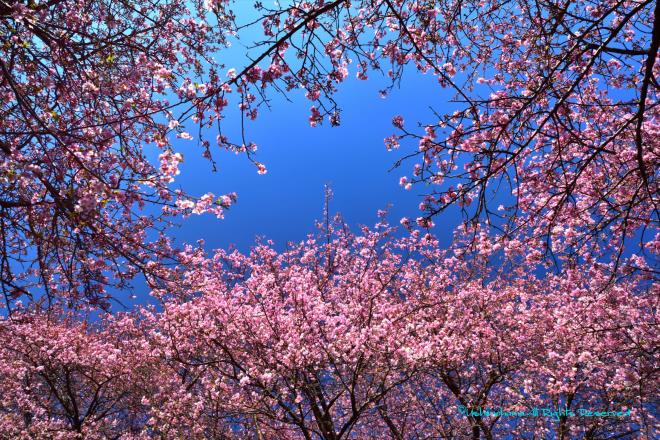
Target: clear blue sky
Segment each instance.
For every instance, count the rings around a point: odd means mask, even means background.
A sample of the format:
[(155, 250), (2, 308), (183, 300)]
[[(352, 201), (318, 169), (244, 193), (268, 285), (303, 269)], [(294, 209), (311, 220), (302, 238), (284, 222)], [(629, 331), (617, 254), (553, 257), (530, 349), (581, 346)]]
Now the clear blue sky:
[[(203, 237), (208, 249), (236, 245), (239, 250), (247, 251), (259, 234), (274, 240), (280, 249), (289, 241), (298, 241), (315, 230), (314, 222), (322, 217), (324, 184), (331, 184), (334, 194), (330, 212), (340, 212), (351, 226), (375, 224), (377, 211), (392, 203), (390, 221), (396, 224), (403, 215), (413, 218), (419, 215), (420, 193), (427, 189), (419, 186), (407, 191), (398, 185), (399, 177), (411, 174), (412, 162), (405, 163), (398, 169), (388, 172), (396, 160), (417, 145), (403, 145), (400, 150), (387, 152), (382, 139), (396, 131), (390, 122), (393, 115), (402, 114), (407, 124), (419, 121), (432, 122), (431, 104), (436, 110), (443, 110), (448, 98), (431, 75), (421, 75), (411, 68), (399, 89), (395, 89), (387, 98), (381, 98), (378, 92), (387, 82), (375, 74), (367, 81), (358, 81), (353, 74), (342, 86), (336, 99), (343, 109), (341, 127), (331, 127), (328, 123), (312, 129), (307, 120), (311, 103), (300, 92), (290, 96), (293, 103), (273, 94), (272, 110), (262, 107), (259, 118), (248, 125), (248, 138), (258, 143), (257, 160), (267, 165), (268, 173), (260, 176), (246, 157), (225, 151), (213, 150), (219, 171), (212, 172), (210, 163), (203, 158), (196, 141), (177, 140), (174, 147), (186, 156), (175, 184), (195, 195), (210, 191), (219, 194), (235, 191), (239, 194), (238, 203), (227, 212), (224, 221), (210, 215), (194, 216), (181, 222), (181, 228), (171, 231), (179, 242), (193, 242)], [(437, 219), (434, 232), (448, 242), (453, 226), (458, 222), (458, 213), (454, 211)], [(222, 130), (236, 133), (241, 124), (236, 112), (228, 112)], [(215, 139), (215, 133), (209, 133), (208, 138)]]

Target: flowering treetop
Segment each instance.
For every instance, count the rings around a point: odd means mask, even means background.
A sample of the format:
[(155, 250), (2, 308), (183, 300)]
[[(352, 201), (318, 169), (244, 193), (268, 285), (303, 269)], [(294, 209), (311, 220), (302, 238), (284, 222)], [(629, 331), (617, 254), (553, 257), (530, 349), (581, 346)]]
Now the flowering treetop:
[[(146, 205), (163, 206), (163, 215), (210, 212), (220, 216), (235, 199), (235, 194), (217, 198), (210, 193), (195, 199), (169, 187), (184, 157), (170, 148), (173, 135), (189, 138), (172, 116), (173, 106), (192, 100), (205, 86), (190, 80), (206, 73), (212, 75), (218, 64), (207, 57), (223, 46), (230, 19), (221, 13), (209, 14), (201, 2), (166, 1), (148, 5), (137, 2), (65, 1), (37, 2), (0, 2), (0, 106), (2, 113), (0, 125), (0, 194), (2, 257), (0, 272), (4, 297), (9, 307), (13, 298), (36, 293), (50, 302), (64, 297), (71, 305), (81, 301), (96, 306), (109, 306), (105, 286), (112, 283), (121, 287), (138, 272), (149, 273), (148, 260), (169, 259), (166, 240), (153, 235), (164, 227), (162, 215), (141, 210)], [(158, 165), (147, 159), (158, 155)]]
[(392, 122), (399, 132), (385, 139), (388, 149), (416, 139), (415, 149), (399, 161), (415, 161), (412, 174), (400, 180), (406, 189), (423, 182), (432, 188), (420, 206), (425, 213), (417, 222), (430, 227), (433, 218), (450, 205), (461, 205), (467, 221), (488, 225), (504, 239), (530, 240), (548, 261), (561, 261), (567, 258), (597, 258), (593, 244), (597, 242), (615, 273), (626, 246), (640, 248), (643, 254), (657, 245), (658, 207), (657, 193), (658, 145), (658, 51), (660, 43), (660, 7), (653, 1), (506, 2), (367, 0), (300, 2), (289, 8), (263, 9), (266, 40), (280, 50), (271, 54), (273, 61), (284, 64), (291, 73), (282, 77), (287, 89), (302, 85), (313, 102), (309, 123), (316, 126), (327, 116), (333, 125), (339, 122), (338, 110), (331, 94), (348, 75), (351, 62), (357, 67), (357, 79), (367, 79), (371, 71), (383, 71), (392, 81), (392, 88), (401, 80), (407, 64), (436, 77), (440, 87), (452, 90), (456, 98), (450, 111), (438, 110), (421, 134), (395, 115)]
[[(175, 275), (161, 309), (147, 308), (87, 325), (70, 312), (19, 309), (11, 319), (0, 320), (0, 369), (0, 430), (14, 439), (52, 436), (59, 438), (210, 438), (315, 439), (374, 438), (408, 439), (427, 438), (619, 438), (623, 436), (652, 439), (658, 428), (652, 405), (657, 393), (657, 326), (658, 290), (636, 276), (612, 285), (607, 271), (594, 265), (540, 278), (526, 271), (526, 263), (492, 267), (485, 258), (442, 249), (434, 236), (417, 230), (403, 238), (395, 238), (386, 223), (354, 234), (337, 222), (330, 233), (313, 236), (281, 253), (265, 242), (248, 253), (218, 251), (210, 256), (190, 247), (180, 257), (190, 268)], [(626, 412), (626, 417), (504, 417), (466, 413), (460, 409), (500, 408), (510, 411), (531, 411), (535, 408)]]

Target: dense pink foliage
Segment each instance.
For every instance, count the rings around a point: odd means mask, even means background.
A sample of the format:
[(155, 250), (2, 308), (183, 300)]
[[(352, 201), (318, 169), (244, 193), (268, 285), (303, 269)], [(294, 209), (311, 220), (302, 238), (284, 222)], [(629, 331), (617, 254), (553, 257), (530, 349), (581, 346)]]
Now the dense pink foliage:
[[(402, 79), (408, 66), (438, 78), (438, 91), (448, 89), (456, 104), (435, 109), (433, 122), (424, 125), (421, 133), (395, 114), (392, 123), (399, 131), (384, 141), (391, 150), (414, 139), (414, 149), (398, 162), (415, 161), (411, 175), (402, 177), (401, 183), (407, 190), (422, 182), (430, 185), (430, 192), (420, 205), (425, 214), (417, 223), (430, 226), (432, 218), (451, 205), (460, 205), (467, 220), (492, 225), (500, 237), (532, 241), (531, 246), (542, 248), (543, 257), (594, 256), (594, 244), (600, 244), (615, 273), (627, 242), (642, 236), (641, 250), (656, 238), (658, 222), (657, 176), (660, 154), (658, 112), (660, 25), (660, 6), (651, 0), (633, 1), (440, 1), (432, 2), (403, 0), (317, 1), (272, 9), (259, 3), (266, 40), (256, 46), (268, 48), (253, 62), (240, 92), (247, 97), (245, 110), (252, 113), (270, 82), (288, 91), (302, 86), (312, 103), (309, 120), (313, 127), (328, 119), (333, 126), (339, 123), (339, 108), (332, 95), (349, 74), (351, 63), (361, 81), (380, 71), (393, 80), (390, 88), (382, 91), (383, 96)], [(271, 59), (269, 68), (258, 67), (259, 61)]]
[[(656, 369), (658, 289), (634, 278), (611, 287), (607, 272), (595, 266), (570, 269), (559, 275), (539, 278), (514, 265), (492, 270), (483, 257), (440, 249), (435, 237), (415, 231), (407, 238), (392, 238), (390, 228), (382, 223), (355, 236), (340, 227), (326, 244), (324, 236), (313, 237), (279, 254), (268, 243), (257, 246), (249, 255), (219, 251), (209, 257), (191, 248), (181, 257), (192, 269), (179, 273), (173, 299), (164, 301), (161, 311), (146, 309), (89, 326), (55, 313), (23, 311), (0, 323), (0, 333), (6, 342), (0, 350), (0, 365), (4, 379), (0, 394), (0, 427), (13, 438), (36, 437), (75, 438), (76, 431), (95, 439), (122, 433), (125, 437), (204, 438), (468, 438), (476, 431), (486, 438), (545, 436), (607, 438), (619, 435), (651, 438), (658, 427), (650, 408), (659, 385)], [(632, 411), (629, 418), (522, 418), (464, 417), (457, 405), (524, 410), (539, 406)]]
[[(3, 292), (8, 305), (13, 299), (26, 295), (47, 297), (50, 303), (64, 297), (68, 303), (88, 302), (94, 306), (109, 306), (106, 285), (115, 284), (121, 287), (137, 273), (150, 271), (146, 264), (155, 254), (168, 259), (167, 245), (147, 239), (149, 232), (163, 228), (163, 215), (211, 212), (221, 217), (224, 209), (234, 202), (234, 195), (215, 198), (211, 193), (195, 199), (168, 187), (184, 158), (170, 149), (171, 136), (189, 137), (172, 117), (175, 105), (192, 101), (202, 86), (192, 85), (190, 77), (213, 72), (215, 62), (208, 68), (201, 64), (206, 55), (222, 47), (228, 27), (227, 20), (208, 14), (200, 2), (164, 1), (156, 7), (132, 2), (59, 0), (37, 3), (3, 2), (0, 6), (0, 34), (4, 38), (0, 52), (0, 132), (0, 193), (2, 260), (1, 273)], [(163, 213), (142, 211), (145, 205), (164, 206)], [(16, 270), (24, 262), (28, 270)], [(153, 164), (157, 155), (160, 166)]]

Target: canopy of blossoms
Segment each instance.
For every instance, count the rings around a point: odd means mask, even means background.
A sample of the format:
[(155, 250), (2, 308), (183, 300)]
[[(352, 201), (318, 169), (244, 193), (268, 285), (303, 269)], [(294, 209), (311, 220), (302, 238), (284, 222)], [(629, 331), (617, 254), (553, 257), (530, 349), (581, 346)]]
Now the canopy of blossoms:
[[(660, 3), (649, 0), (435, 0), (317, 0), (254, 4), (255, 19), (246, 23), (244, 4), (227, 0), (26, 0), (0, 0), (0, 373), (0, 432), (2, 438), (254, 438), (258, 439), (423, 438), (657, 438), (658, 354), (658, 179), (660, 156), (659, 72)], [(214, 167), (214, 153), (223, 148), (242, 154), (263, 174), (248, 127), (274, 93), (293, 98), (299, 89), (311, 103), (309, 125), (341, 124), (341, 108), (334, 96), (350, 74), (363, 81), (380, 74), (389, 80), (383, 96), (415, 72), (430, 75), (454, 97), (430, 113), (428, 121), (415, 124), (392, 112), (393, 133), (385, 139), (385, 148), (402, 151), (396, 166), (411, 166), (400, 182), (405, 189), (422, 188), (421, 212), (402, 219), (398, 232), (384, 221), (356, 233), (339, 220), (325, 224), (320, 234), (282, 251), (266, 240), (248, 253), (173, 245), (172, 225), (195, 213), (222, 217), (237, 200), (237, 194), (189, 194), (173, 185), (184, 158), (173, 140), (193, 140)], [(114, 312), (115, 294), (135, 280), (145, 279), (155, 305)], [(451, 245), (443, 247), (429, 231), (449, 206), (459, 206), (464, 216)], [(259, 30), (241, 67), (224, 66), (223, 52), (232, 40)], [(517, 417), (480, 411), (486, 408), (520, 412), (555, 407), (556, 415)], [(240, 135), (234, 139), (223, 132), (229, 108), (240, 113)], [(582, 409), (622, 415), (578, 417), (567, 412)]]
[[(390, 227), (383, 223), (354, 235), (338, 227), (328, 243), (325, 236), (313, 237), (280, 254), (268, 243), (258, 245), (248, 254), (220, 251), (208, 256), (190, 247), (180, 257), (192, 268), (179, 273), (160, 309), (146, 308), (88, 324), (61, 310), (21, 310), (0, 324), (0, 366), (3, 376), (0, 429), (14, 438), (109, 438), (324, 438), (470, 438), (473, 434), (487, 438), (518, 437), (609, 438), (615, 436), (653, 437), (658, 422), (650, 410), (657, 397), (657, 327), (658, 289), (635, 276), (612, 287), (607, 270), (596, 265), (570, 269), (561, 274), (538, 278), (510, 260), (498, 270), (489, 266), (487, 250), (474, 254), (442, 250), (434, 236), (415, 230), (407, 238), (394, 238)], [(528, 417), (466, 416), (459, 408), (502, 408), (508, 411), (530, 411), (535, 408), (599, 409), (605, 411), (631, 411), (628, 417)]]

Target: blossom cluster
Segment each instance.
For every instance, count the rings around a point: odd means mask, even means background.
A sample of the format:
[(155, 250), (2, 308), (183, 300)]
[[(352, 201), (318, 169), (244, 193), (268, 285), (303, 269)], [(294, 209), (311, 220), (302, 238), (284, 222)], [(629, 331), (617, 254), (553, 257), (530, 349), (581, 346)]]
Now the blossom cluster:
[[(0, 334), (4, 343), (0, 349), (0, 430), (12, 438), (111, 438), (350, 438), (444, 438), (447, 432), (468, 438), (477, 426), (486, 438), (569, 435), (614, 435), (636, 430), (642, 438), (653, 438), (659, 423), (648, 409), (659, 384), (654, 349), (659, 343), (657, 331), (658, 288), (635, 278), (611, 285), (607, 271), (597, 265), (576, 267), (542, 277), (509, 261), (499, 270), (486, 263), (496, 250), (471, 253), (442, 249), (435, 237), (415, 229), (400, 239), (382, 221), (372, 230), (365, 228), (356, 236), (341, 225), (333, 230), (331, 240), (313, 236), (281, 253), (267, 243), (258, 244), (248, 255), (220, 250), (211, 255), (189, 246), (180, 258), (186, 263), (169, 274), (170, 283), (155, 293), (162, 304), (89, 322), (64, 311), (24, 309), (0, 321)], [(456, 408), (500, 407), (523, 412), (534, 407), (558, 407), (577, 408), (624, 408), (631, 416), (624, 418), (507, 418), (466, 416)]]

